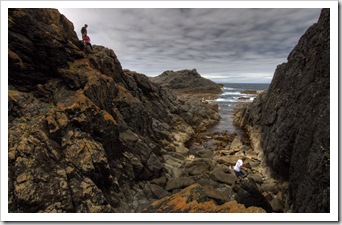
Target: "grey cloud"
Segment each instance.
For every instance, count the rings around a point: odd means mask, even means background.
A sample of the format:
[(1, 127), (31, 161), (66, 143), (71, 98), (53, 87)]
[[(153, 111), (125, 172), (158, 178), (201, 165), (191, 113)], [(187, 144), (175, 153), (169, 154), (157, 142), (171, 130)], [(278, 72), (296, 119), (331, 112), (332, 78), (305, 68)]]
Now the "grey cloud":
[[(113, 49), (119, 57), (123, 67), (151, 76), (159, 75), (166, 70), (190, 69), (195, 68), (203, 75), (215, 74), (214, 78), (224, 76), (227, 82), (236, 82), (252, 80), (260, 82), (269, 82), (277, 65), (285, 61), (288, 55), (306, 29), (318, 20), (320, 9), (287, 9), (283, 8), (275, 9), (202, 9), (60, 9), (75, 25), (76, 31), (80, 37), (79, 31), (85, 22), (89, 25), (88, 31), (93, 43), (106, 46)], [(222, 77), (213, 80), (224, 80)]]

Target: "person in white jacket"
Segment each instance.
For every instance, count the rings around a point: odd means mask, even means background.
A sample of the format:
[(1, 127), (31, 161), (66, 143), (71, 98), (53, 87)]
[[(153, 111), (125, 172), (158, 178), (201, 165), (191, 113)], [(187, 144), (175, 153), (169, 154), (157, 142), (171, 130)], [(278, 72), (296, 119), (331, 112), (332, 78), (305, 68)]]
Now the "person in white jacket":
[(234, 167), (234, 171), (236, 174), (238, 178), (238, 179), (242, 179), (242, 178), (244, 175), (241, 170), (240, 168), (243, 164), (243, 161), (240, 159), (238, 159), (235, 166)]

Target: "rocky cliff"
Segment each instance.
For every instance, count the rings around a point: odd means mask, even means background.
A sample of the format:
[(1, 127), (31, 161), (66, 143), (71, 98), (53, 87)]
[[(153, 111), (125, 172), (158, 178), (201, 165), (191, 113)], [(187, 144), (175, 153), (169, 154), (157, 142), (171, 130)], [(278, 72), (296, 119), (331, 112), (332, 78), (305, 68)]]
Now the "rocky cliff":
[(288, 62), (278, 66), (267, 93), (262, 94), (250, 105), (241, 109), (238, 113), (238, 118), (235, 123), (245, 128), (254, 142), (254, 147), (263, 150), (265, 163), (271, 168), (275, 176), (289, 181), (289, 199), (293, 205), (293, 212), (309, 212), (313, 213), (330, 211), (330, 135), (330, 46), (330, 14), (329, 9), (323, 9), (318, 22), (308, 29), (288, 56)]
[(217, 84), (209, 79), (204, 78), (198, 73), (196, 69), (191, 70), (171, 71), (165, 71), (160, 75), (156, 77), (151, 77), (150, 80), (160, 85), (173, 91), (177, 95), (182, 96), (190, 98), (216, 99), (218, 95), (222, 93), (222, 85)]
[(188, 150), (184, 144), (196, 133), (217, 122), (219, 118), (216, 106), (198, 101), (179, 99), (167, 90), (151, 82), (145, 75), (122, 69), (120, 63), (113, 50), (100, 46), (94, 46), (93, 54), (86, 55), (70, 21), (55, 9), (9, 9), (8, 15), (9, 34), (8, 56), (9, 64), (8, 117), (9, 121), (8, 184), (9, 212), (138, 212), (143, 205), (170, 194), (158, 186), (149, 184), (151, 180), (173, 177), (175, 172), (172, 162), (186, 157)]

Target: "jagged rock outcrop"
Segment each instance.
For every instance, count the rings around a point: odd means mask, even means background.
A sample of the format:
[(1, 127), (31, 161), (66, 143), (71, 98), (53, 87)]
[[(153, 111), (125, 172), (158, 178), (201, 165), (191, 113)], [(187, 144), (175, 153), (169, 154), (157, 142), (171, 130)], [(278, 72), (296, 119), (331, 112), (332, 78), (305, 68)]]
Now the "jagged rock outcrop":
[[(28, 9), (20, 11), (15, 9), (9, 9), (8, 27), (9, 31), (8, 36), (9, 41), (8, 45), (9, 71), (9, 85), (16, 84), (16, 88), (22, 90), (28, 90), (34, 86), (43, 83), (60, 76), (58, 69), (66, 65), (73, 60), (82, 58), (81, 43), (78, 39), (76, 33), (74, 32), (73, 25), (65, 16), (60, 15), (58, 11), (51, 9), (46, 9), (45, 11), (33, 9)], [(20, 23), (17, 22), (19, 18)]]
[(55, 9), (9, 9), (9, 45), (8, 49), (9, 67), (8, 115), (9, 119), (8, 188), (9, 212), (137, 212), (142, 205), (170, 194), (159, 186), (166, 181), (166, 177), (171, 177), (178, 172), (173, 165), (178, 158), (185, 157), (188, 150), (184, 145), (196, 132), (214, 124), (219, 120), (216, 106), (198, 101), (180, 100), (169, 91), (153, 83), (144, 75), (122, 69), (114, 51), (101, 46), (93, 46), (93, 54), (86, 55), (82, 50), (82, 45), (74, 31), (73, 24)]
[(234, 123), (245, 128), (250, 134), (255, 146), (263, 151), (265, 161), (272, 169), (274, 175), (289, 181), (289, 199), (293, 205), (293, 212), (307, 212), (314, 213), (330, 211), (330, 121), (330, 20), (330, 9), (322, 9), (319, 21), (308, 29), (288, 56), (288, 62), (278, 66), (276, 70), (271, 84), (267, 92), (257, 97), (253, 103), (239, 111), (239, 117)]
[(150, 80), (162, 86), (172, 90), (178, 95), (193, 98), (216, 99), (218, 95), (222, 93), (222, 85), (217, 84), (209, 79), (204, 78), (198, 73), (196, 69), (191, 70), (171, 71), (165, 71), (160, 75), (156, 77), (150, 77)]

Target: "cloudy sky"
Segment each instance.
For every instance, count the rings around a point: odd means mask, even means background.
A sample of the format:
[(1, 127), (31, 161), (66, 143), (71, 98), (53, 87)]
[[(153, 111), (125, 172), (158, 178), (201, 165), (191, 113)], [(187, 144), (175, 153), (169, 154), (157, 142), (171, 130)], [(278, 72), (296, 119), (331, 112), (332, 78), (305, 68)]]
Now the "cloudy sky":
[(135, 71), (150, 76), (156, 76), (167, 70), (196, 69), (202, 76), (217, 82), (246, 83), (270, 83), (277, 65), (287, 61), (287, 56), (307, 29), (319, 19), (320, 9), (314, 8), (268, 8), (245, 9), (239, 8), (160, 8), (156, 9), (148, 8), (122, 8), (118, 9), (106, 8), (99, 9), (93, 8), (59, 8), (58, 10), (73, 22), (76, 32), (81, 40), (80, 29), (84, 24), (88, 24), (88, 33), (93, 44), (101, 45), (113, 49), (121, 62), (123, 68)]

